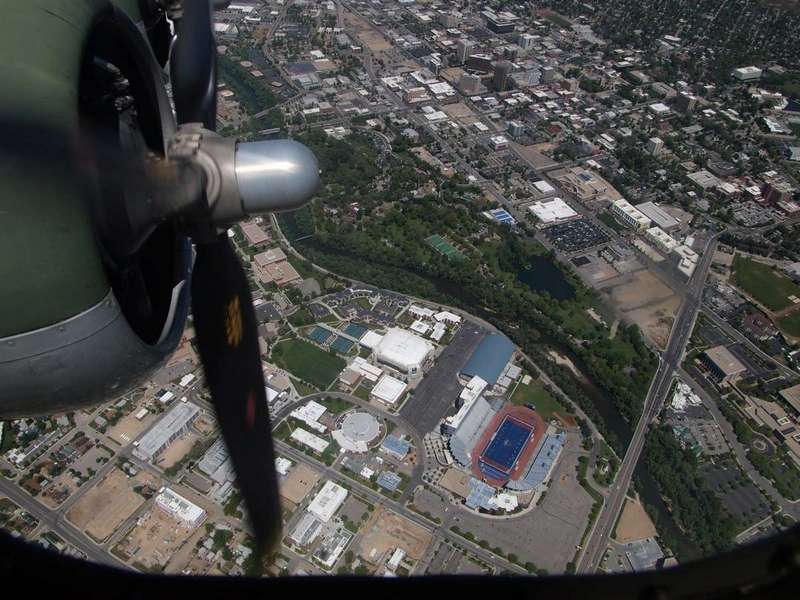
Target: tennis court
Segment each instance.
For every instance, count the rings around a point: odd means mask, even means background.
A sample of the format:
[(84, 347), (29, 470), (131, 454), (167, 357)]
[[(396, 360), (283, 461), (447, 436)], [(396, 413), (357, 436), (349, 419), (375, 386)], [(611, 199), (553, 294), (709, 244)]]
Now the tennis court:
[(438, 252), (450, 259), (462, 259), (463, 255), (450, 243), (438, 234), (434, 234), (425, 239), (426, 242)]
[(331, 332), (321, 327), (315, 327), (312, 331), (308, 333), (308, 338), (317, 343), (321, 345), (325, 345), (333, 336)]
[(360, 325), (354, 323), (350, 323), (343, 331), (345, 334), (357, 339), (359, 339), (367, 332), (367, 328)]
[(331, 343), (330, 348), (342, 354), (346, 354), (353, 346), (353, 342), (352, 341), (340, 336), (336, 336), (336, 339)]
[(490, 442), (481, 455), (481, 459), (489, 465), (497, 468), (507, 474), (514, 466), (520, 454), (531, 436), (533, 431), (531, 427), (507, 416), (503, 421)]

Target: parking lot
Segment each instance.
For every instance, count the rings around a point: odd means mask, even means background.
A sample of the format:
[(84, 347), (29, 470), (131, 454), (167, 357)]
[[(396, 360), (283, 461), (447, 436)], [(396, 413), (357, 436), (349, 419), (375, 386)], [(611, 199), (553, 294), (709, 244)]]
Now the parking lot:
[(576, 469), (578, 458), (581, 453), (579, 435), (575, 432), (569, 432), (565, 449), (555, 469), (549, 488), (539, 506), (522, 515), (490, 519), (466, 510), (459, 510), (458, 515), (452, 522), (463, 531), (471, 531), (476, 538), (487, 540), (492, 547), (499, 546), (504, 552), (516, 554), (522, 562), (533, 562), (537, 567), (546, 569), (552, 573), (563, 572), (568, 562), (572, 560), (582, 536), (592, 503), (591, 497), (578, 483)]
[(733, 462), (726, 461), (716, 465), (712, 464), (703, 465), (700, 470), (701, 475), (706, 483), (712, 488), (721, 500), (728, 513), (739, 522), (742, 529), (750, 526), (762, 520), (771, 514), (771, 508), (767, 500), (755, 486)]
[(608, 242), (609, 238), (605, 232), (595, 225), (585, 219), (580, 219), (551, 226), (544, 230), (546, 236), (559, 250), (570, 253), (584, 250)]
[(434, 366), (416, 388), (401, 410), (401, 415), (421, 436), (432, 430), (454, 404), (461, 388), (456, 376), (487, 332), (480, 327), (466, 322), (458, 331), (449, 345), (438, 358)]

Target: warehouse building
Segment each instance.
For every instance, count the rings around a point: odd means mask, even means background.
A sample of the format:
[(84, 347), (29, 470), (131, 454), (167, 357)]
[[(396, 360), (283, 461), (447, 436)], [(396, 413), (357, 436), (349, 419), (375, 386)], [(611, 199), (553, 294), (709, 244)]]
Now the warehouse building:
[(180, 402), (175, 405), (159, 422), (138, 441), (133, 453), (139, 459), (149, 461), (156, 457), (173, 441), (188, 431), (191, 425), (200, 413), (200, 408), (191, 402)]
[(393, 367), (402, 373), (412, 375), (421, 374), (425, 363), (434, 351), (434, 346), (428, 341), (406, 330), (394, 327), (389, 329), (377, 345), (375, 351), (378, 361)]
[(745, 365), (738, 359), (724, 346), (720, 345), (705, 351), (701, 356), (701, 360), (708, 369), (712, 377), (719, 382), (727, 382), (739, 378), (747, 369)]
[(329, 522), (339, 508), (344, 502), (348, 494), (347, 490), (343, 487), (329, 480), (328, 480), (319, 492), (310, 503), (307, 510), (321, 521), (325, 523)]
[(653, 202), (644, 202), (635, 206), (636, 209), (650, 219), (654, 225), (667, 232), (677, 229), (680, 225), (679, 221), (665, 211)]

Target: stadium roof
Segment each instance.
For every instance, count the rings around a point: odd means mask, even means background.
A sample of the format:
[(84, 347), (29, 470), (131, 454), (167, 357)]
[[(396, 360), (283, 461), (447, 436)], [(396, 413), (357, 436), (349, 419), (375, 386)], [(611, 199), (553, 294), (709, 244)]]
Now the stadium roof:
[(558, 458), (561, 452), (565, 438), (563, 433), (545, 436), (538, 449), (536, 455), (524, 477), (517, 480), (511, 480), (507, 485), (508, 489), (519, 490), (529, 490), (534, 489), (546, 481), (555, 462)]
[(482, 433), (494, 415), (491, 405), (482, 396), (477, 398), (473, 406), (450, 439), (450, 449), (455, 460), (464, 466), (470, 465), (472, 461), (471, 454)]
[(473, 353), (461, 372), (465, 376), (471, 377), (477, 375), (491, 385), (495, 384), (514, 352), (515, 346), (507, 337), (501, 334), (492, 334), (485, 337)]

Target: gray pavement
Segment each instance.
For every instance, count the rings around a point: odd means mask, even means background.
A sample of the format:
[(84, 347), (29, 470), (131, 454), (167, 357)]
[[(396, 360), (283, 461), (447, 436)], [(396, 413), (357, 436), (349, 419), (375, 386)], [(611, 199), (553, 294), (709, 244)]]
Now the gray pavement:
[(416, 388), (401, 410), (401, 415), (418, 433), (424, 434), (433, 430), (451, 407), (453, 407), (462, 387), (457, 380), (457, 375), (486, 333), (484, 329), (470, 322), (465, 322), (449, 344), (438, 358), (435, 365), (426, 375)]

